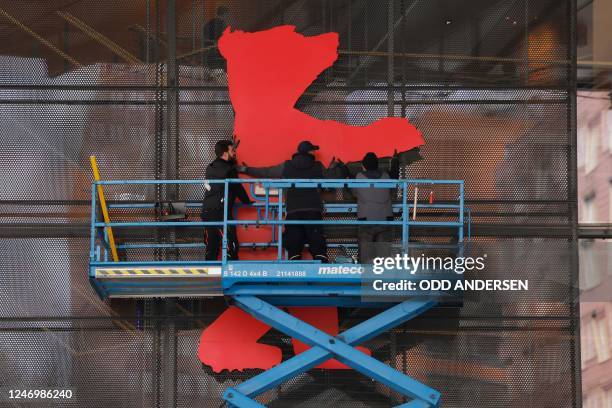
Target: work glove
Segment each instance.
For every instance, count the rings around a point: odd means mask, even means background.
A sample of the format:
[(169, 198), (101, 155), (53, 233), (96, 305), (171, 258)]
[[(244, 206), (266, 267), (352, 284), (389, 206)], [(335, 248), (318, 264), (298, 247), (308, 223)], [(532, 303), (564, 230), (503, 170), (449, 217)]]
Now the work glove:
[(237, 165), (236, 168), (238, 173), (246, 173), (248, 169), (248, 167), (244, 161), (241, 165)]

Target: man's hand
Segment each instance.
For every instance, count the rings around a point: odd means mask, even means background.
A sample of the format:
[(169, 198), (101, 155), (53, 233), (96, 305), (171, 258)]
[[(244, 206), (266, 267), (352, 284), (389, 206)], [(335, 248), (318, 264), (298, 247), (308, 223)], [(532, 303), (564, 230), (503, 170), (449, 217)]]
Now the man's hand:
[(237, 165), (236, 168), (238, 173), (246, 173), (248, 169), (248, 167), (244, 161), (241, 165)]
[(349, 177), (350, 173), (347, 167), (343, 161), (334, 157), (330, 163), (328, 167), (324, 172), (324, 177), (328, 179), (343, 179)]

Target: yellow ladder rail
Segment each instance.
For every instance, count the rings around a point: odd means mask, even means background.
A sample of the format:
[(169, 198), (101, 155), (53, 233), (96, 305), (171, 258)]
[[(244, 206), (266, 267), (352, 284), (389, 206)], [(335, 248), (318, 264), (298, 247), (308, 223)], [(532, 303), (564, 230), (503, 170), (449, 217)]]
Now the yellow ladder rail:
[[(105, 228), (107, 232), (112, 257), (115, 262), (118, 262), (119, 260), (113, 234), (112, 229), (108, 224), (111, 222), (109, 216), (102, 185), (98, 184), (97, 187), (97, 191), (103, 216), (104, 221), (107, 225)], [(99, 169), (97, 164), (96, 157), (92, 155), (90, 158), (90, 162), (95, 182), (96, 181), (101, 181)]]

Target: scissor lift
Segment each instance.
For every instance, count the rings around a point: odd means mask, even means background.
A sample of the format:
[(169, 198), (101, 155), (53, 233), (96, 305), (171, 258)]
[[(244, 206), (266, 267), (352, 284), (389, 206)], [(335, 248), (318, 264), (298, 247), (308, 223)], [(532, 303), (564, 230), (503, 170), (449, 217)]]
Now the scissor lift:
[[(283, 248), (283, 226), (289, 224), (358, 225), (386, 225), (401, 229), (401, 238), (394, 243), (400, 253), (407, 253), (414, 246), (424, 244), (411, 241), (411, 230), (419, 228), (452, 230), (457, 257), (464, 254), (464, 235), (469, 239), (470, 215), (464, 204), (464, 183), (459, 180), (298, 180), (230, 179), (224, 180), (135, 180), (95, 181), (92, 187), (90, 258), (89, 278), (100, 297), (201, 297), (224, 296), (231, 298), (236, 306), (263, 322), (311, 346), (308, 350), (226, 391), (223, 396), (228, 405), (234, 407), (263, 407), (253, 398), (269, 389), (332, 358), (337, 360), (411, 399), (400, 407), (438, 407), (441, 393), (429, 387), (356, 349), (358, 345), (417, 316), (439, 304), (444, 294), (435, 292), (423, 293), (389, 299), (388, 291), (379, 301), (380, 293), (369, 289), (371, 266), (349, 263), (322, 264), (317, 261), (287, 261)], [(111, 204), (107, 209), (103, 194), (104, 186), (123, 185), (202, 185), (221, 182), (225, 187), (224, 217), (222, 221), (185, 221), (111, 222), (109, 215), (115, 209), (154, 209), (155, 203)], [(362, 187), (396, 189), (401, 200), (394, 205), (395, 219), (391, 221), (362, 221), (355, 219), (356, 207), (354, 203), (325, 204), (327, 217), (320, 221), (284, 220), (283, 193), (289, 188), (311, 188), (330, 189)], [(116, 250), (204, 247), (204, 243), (156, 243), (134, 244), (122, 242), (114, 248), (113, 229), (200, 228), (212, 225), (223, 229), (222, 257), (220, 261), (188, 260), (141, 261), (117, 260)], [(336, 336), (332, 336), (282, 310), (282, 306), (326, 306), (379, 308), (380, 313)], [(276, 259), (231, 261), (227, 259), (227, 230), (230, 225), (269, 226), (274, 230), (271, 241), (243, 243), (247, 247), (265, 246), (275, 249)], [(255, 199), (255, 217), (246, 220), (228, 216), (227, 197), (231, 183), (248, 183)], [(408, 195), (419, 186), (439, 186), (457, 191), (453, 199), (439, 203), (411, 201)], [(452, 214), (453, 219), (440, 221), (414, 217), (417, 206), (420, 212), (429, 209), (442, 210)], [(427, 275), (418, 273), (404, 277), (416, 281)], [(105, 219), (99, 220), (98, 203)], [(346, 247), (357, 245), (349, 242), (340, 244)], [(443, 277), (457, 280), (457, 274)], [(199, 203), (187, 204), (197, 209)]]

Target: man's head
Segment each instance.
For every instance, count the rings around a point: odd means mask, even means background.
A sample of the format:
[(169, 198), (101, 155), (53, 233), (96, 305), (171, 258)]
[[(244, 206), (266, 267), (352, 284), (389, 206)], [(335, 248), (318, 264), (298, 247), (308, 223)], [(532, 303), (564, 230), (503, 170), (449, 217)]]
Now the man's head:
[(298, 153), (306, 154), (307, 153), (311, 153), (314, 151), (319, 150), (319, 146), (314, 145), (309, 141), (304, 141), (300, 142), (297, 148)]
[(364, 157), (362, 160), (362, 165), (363, 167), (366, 171), (371, 170), (377, 170), (379, 165), (378, 158), (375, 153), (371, 152), (368, 152)]
[(234, 147), (234, 143), (230, 140), (219, 140), (215, 145), (215, 153), (216, 157), (228, 161), (236, 158), (236, 153)]

